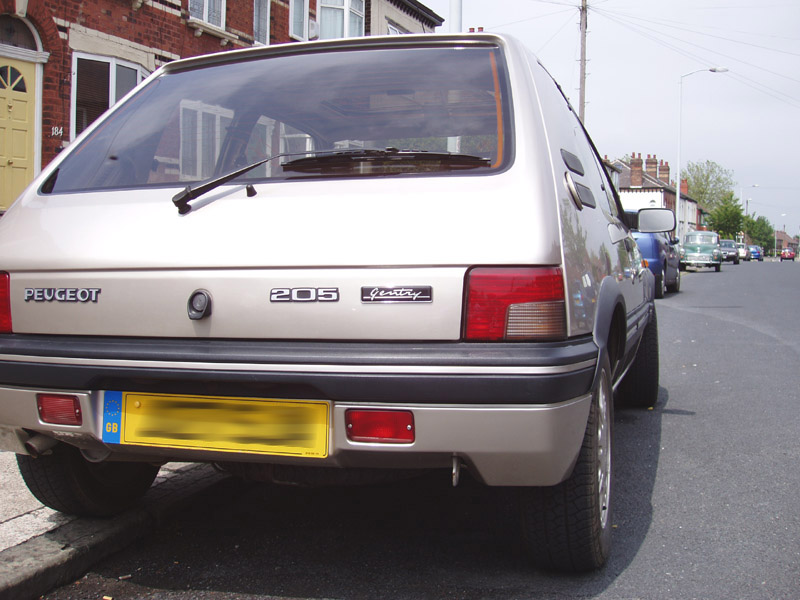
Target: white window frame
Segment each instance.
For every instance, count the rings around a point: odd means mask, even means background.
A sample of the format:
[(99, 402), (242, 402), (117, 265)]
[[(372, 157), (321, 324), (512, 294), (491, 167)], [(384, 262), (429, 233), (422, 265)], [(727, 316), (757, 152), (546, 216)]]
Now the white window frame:
[[(309, 0), (289, 0), (289, 34), (291, 38), (302, 41), (308, 40), (309, 24)], [(302, 5), (303, 16), (302, 21), (302, 31), (298, 32), (294, 30), (295, 22), (295, 14), (298, 9), (298, 5)]]
[(216, 28), (224, 30), (226, 25), (226, 0), (221, 0), (220, 15), (220, 23), (214, 23), (210, 21), (208, 16), (209, 10), (210, 0), (194, 0), (203, 3), (202, 14), (196, 14), (191, 11), (193, 0), (190, 0), (189, 5), (190, 13), (190, 17), (204, 22)]
[(286, 129), (287, 125), (284, 123), (280, 123), (280, 153), (288, 153), (290, 149), (289, 142), (291, 140), (301, 140), (305, 142), (305, 151), (312, 152), (314, 149), (313, 138), (309, 135), (298, 131), (295, 133), (289, 133)]
[[(261, 45), (270, 45), (270, 26), (271, 8), (272, 0), (254, 0), (253, 27), (254, 43)], [(260, 3), (262, 11), (266, 10), (266, 23), (265, 40), (259, 39), (257, 35), (256, 18), (256, 8)]]
[[(222, 140), (222, 119), (233, 119), (233, 111), (219, 107), (206, 105), (200, 102), (186, 100), (181, 103), (179, 121), (180, 132), (179, 136), (180, 142), (178, 165), (181, 180), (191, 180), (202, 176), (204, 171), (208, 173), (213, 171), (214, 164), (219, 153)], [(183, 130), (183, 116), (185, 112), (191, 112), (196, 114), (196, 130), (191, 134), (195, 137), (194, 144), (197, 154), (195, 158), (195, 170), (191, 173), (184, 171), (183, 138), (189, 134)], [(214, 157), (212, 164), (206, 165), (204, 161), (204, 156), (202, 150), (205, 145), (204, 140), (212, 144), (212, 153)], [(207, 131), (204, 125), (204, 117), (210, 115), (214, 122), (213, 131)]]
[[(322, 20), (325, 12), (323, 8), (335, 10), (339, 10), (343, 12), (343, 29), (341, 37), (362, 37), (365, 35), (366, 21), (366, 0), (361, 0), (363, 9), (361, 11), (355, 10), (352, 4), (352, 0), (343, 0), (343, 6), (330, 5), (326, 4), (324, 0), (318, 0), (318, 19), (320, 23), (320, 30), (322, 30)], [(361, 17), (362, 29), (358, 32), (350, 32), (350, 19), (351, 13)]]
[(76, 136), (77, 113), (78, 65), (78, 59), (84, 59), (99, 62), (108, 63), (109, 75), (108, 104), (110, 108), (122, 98), (116, 98), (116, 67), (121, 66), (135, 70), (137, 74), (137, 85), (147, 77), (149, 73), (145, 68), (138, 64), (113, 57), (77, 52), (73, 52), (72, 57), (71, 95), (70, 106), (70, 141), (74, 140)]

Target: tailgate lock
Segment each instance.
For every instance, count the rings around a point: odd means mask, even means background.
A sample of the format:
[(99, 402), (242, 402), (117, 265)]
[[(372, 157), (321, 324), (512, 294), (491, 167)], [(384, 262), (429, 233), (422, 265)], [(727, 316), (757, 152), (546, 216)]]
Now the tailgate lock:
[(199, 289), (191, 293), (187, 306), (188, 315), (191, 320), (200, 320), (211, 315), (212, 309), (212, 303), (210, 294), (207, 290)]

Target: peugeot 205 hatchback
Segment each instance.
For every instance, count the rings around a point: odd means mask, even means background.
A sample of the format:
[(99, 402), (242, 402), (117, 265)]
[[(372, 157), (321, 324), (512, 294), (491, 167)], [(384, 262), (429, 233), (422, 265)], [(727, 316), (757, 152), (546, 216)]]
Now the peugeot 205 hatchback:
[[(207, 460), (246, 478), (313, 483), (440, 469), (456, 485), (462, 472), (487, 485), (516, 487), (523, 534), (538, 566), (570, 570), (597, 568), (609, 555), (612, 505), (613, 394), (634, 405), (653, 405), (658, 389), (658, 347), (653, 275), (644, 267), (619, 203), (596, 151), (561, 92), (533, 55), (511, 38), (481, 34), (465, 36), (406, 36), (329, 41), (251, 49), (177, 61), (162, 67), (83, 134), (44, 170), (0, 222), (0, 446), (17, 454), (21, 472), (33, 495), (56, 510), (81, 515), (109, 515), (124, 510), (145, 493), (163, 462)], [(673, 230), (671, 211), (647, 210), (637, 216), (640, 231)]]

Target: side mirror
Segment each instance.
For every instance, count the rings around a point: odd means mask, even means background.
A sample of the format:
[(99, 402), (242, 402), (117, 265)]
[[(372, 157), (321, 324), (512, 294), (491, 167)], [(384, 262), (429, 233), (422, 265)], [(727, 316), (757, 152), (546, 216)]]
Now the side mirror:
[(649, 233), (666, 232), (674, 230), (676, 226), (676, 221), (675, 216), (672, 210), (664, 208), (647, 208), (638, 211), (638, 231), (645, 233)]

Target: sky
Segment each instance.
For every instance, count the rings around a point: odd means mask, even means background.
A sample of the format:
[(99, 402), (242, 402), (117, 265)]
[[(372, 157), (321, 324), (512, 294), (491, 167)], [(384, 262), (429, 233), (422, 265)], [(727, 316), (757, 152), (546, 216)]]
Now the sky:
[[(600, 152), (612, 159), (638, 153), (669, 162), (674, 180), (680, 142), (680, 160), (684, 170), (688, 162), (713, 161), (731, 173), (736, 185), (734, 192), (750, 215), (766, 217), (775, 228), (800, 235), (800, 0), (589, 0), (585, 124)], [(577, 111), (579, 94), (579, 61), (580, 55), (579, 0), (462, 0), (462, 29), (482, 27), (488, 32), (512, 34), (533, 51), (562, 87)], [(450, 0), (420, 0), (446, 21), (436, 32), (451, 32)], [(729, 69), (718, 74), (707, 70), (716, 67)]]

